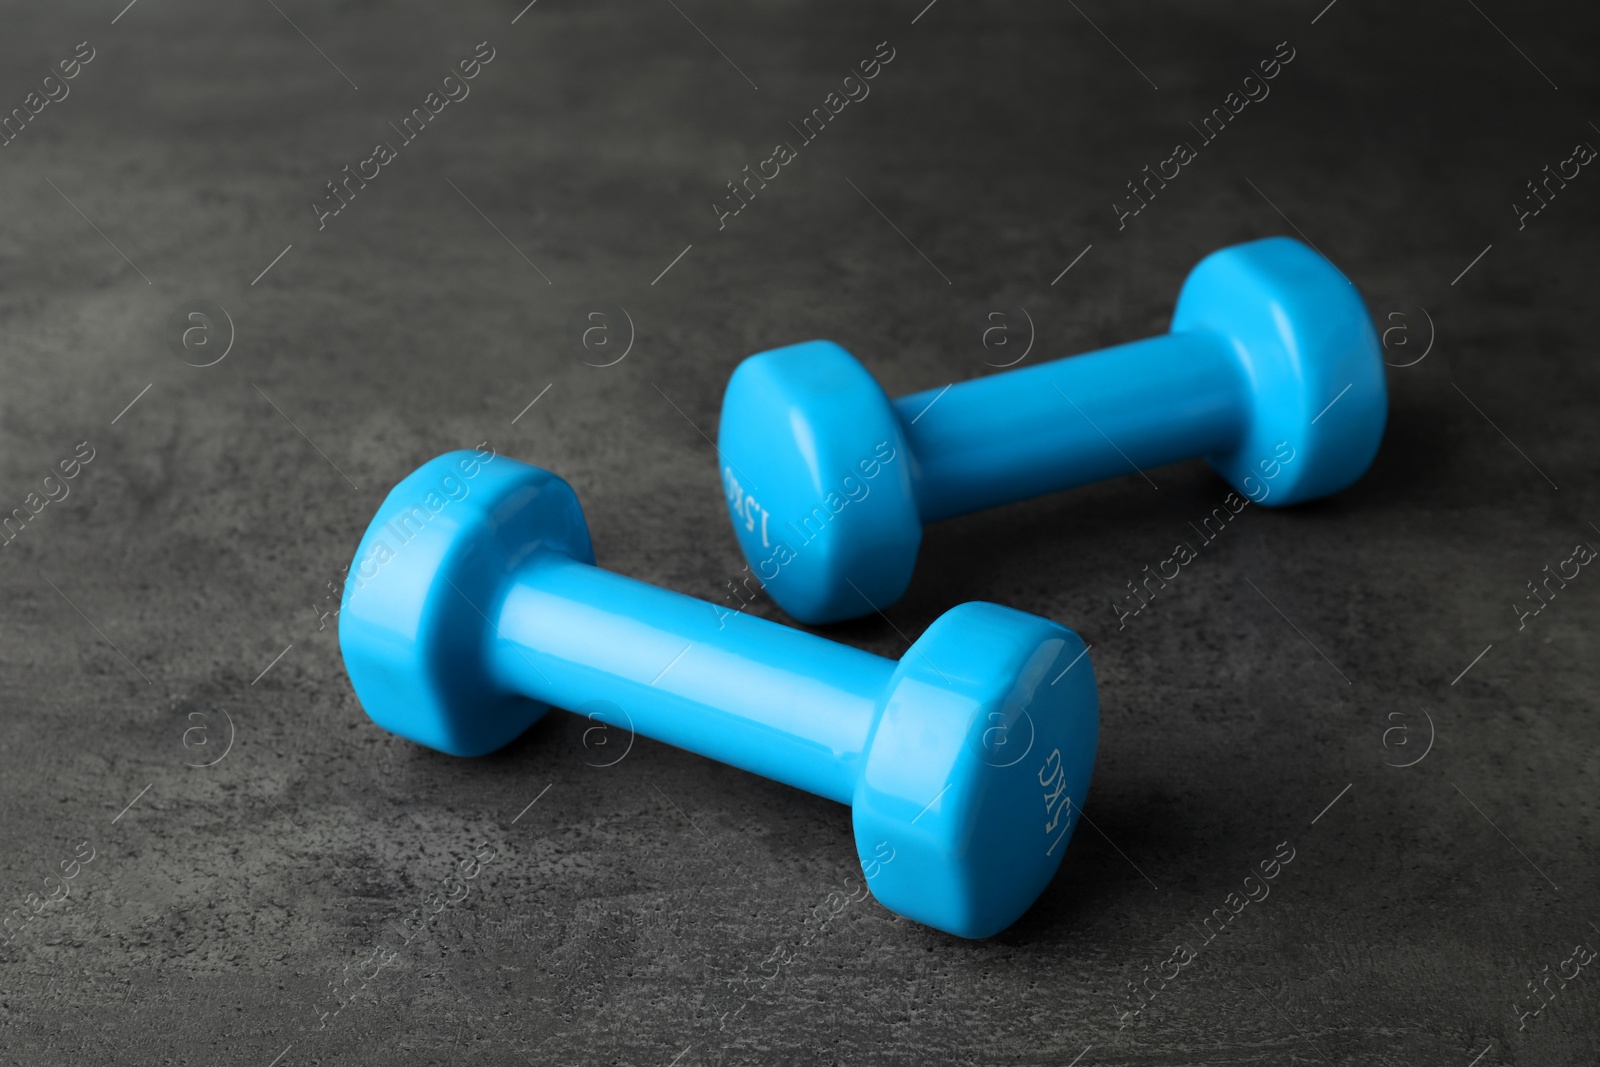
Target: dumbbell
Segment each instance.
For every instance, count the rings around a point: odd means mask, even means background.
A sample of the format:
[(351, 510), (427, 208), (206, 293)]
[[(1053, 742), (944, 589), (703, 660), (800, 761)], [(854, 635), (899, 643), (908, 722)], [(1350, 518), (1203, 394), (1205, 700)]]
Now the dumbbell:
[(1334, 265), (1299, 241), (1278, 236), (1219, 250), (1198, 263), (1182, 286), (1169, 334), (890, 400), (859, 362), (833, 342), (813, 341), (751, 355), (733, 372), (723, 402), (718, 450), (727, 505), (749, 567), (775, 601), (796, 619), (818, 624), (870, 613), (900, 598), (910, 582), (924, 523), (1195, 457), (1205, 457), (1220, 475), (1250, 499), (1277, 507), (1336, 493), (1362, 475), (1376, 453), (1386, 419), (1387, 401), (1379, 341), (1359, 294)]
[(362, 706), (379, 727), (458, 757), (486, 754), (512, 741), (553, 706), (571, 710), (601, 700), (621, 709), (636, 732), (849, 805), (866, 884), (885, 908), (963, 938), (992, 936), (1018, 918), (1044, 890), (1060, 863), (1090, 781), (1100, 721), (1094, 675), (1080, 637), (1056, 623), (990, 603), (966, 603), (938, 617), (898, 662), (597, 568), (584, 516), (571, 486), (547, 471), (483, 450), (442, 454), (403, 479), (384, 500), (357, 550), (342, 597), (338, 637), (349, 677)]

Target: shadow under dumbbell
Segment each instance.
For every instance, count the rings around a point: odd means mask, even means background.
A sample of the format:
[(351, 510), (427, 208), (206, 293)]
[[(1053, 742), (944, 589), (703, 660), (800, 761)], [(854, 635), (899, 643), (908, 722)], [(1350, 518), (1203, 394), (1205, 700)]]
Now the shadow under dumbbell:
[[(1130, 545), (1161, 549), (1193, 535), (1191, 523), (1201, 521), (1234, 491), (1202, 461), (1195, 460), (1146, 472), (1150, 480), (1135, 474), (926, 526), (916, 574), (893, 619), (910, 637), (949, 604), (975, 599), (991, 600), (1050, 617), (1084, 633), (1088, 640), (1104, 617), (1104, 604), (1140, 571)], [(1441, 425), (1458, 432), (1462, 421), (1434, 393), (1418, 396), (1408, 389), (1395, 398), (1381, 447), (1367, 475), (1342, 493), (1281, 509), (1261, 508), (1253, 520), (1264, 533), (1295, 530), (1304, 522), (1345, 522), (1364, 530), (1383, 523), (1397, 508), (1414, 509), (1421, 494), (1448, 481), (1466, 502), (1475, 491), (1471, 478), (1445, 479), (1443, 472), (1463, 462), (1452, 434), (1440, 432)], [(1066, 609), (1088, 596), (1095, 606), (1088, 618), (1076, 618)], [(858, 632), (837, 626), (830, 629), (851, 642), (874, 634), (872, 626)]]
[[(559, 769), (564, 753), (564, 741), (569, 713), (553, 708), (521, 734), (504, 746), (470, 761), (448, 755), (441, 758), (484, 773), (483, 769), (492, 769), (495, 773), (513, 772), (521, 787), (525, 788), (530, 770), (536, 768), (551, 772)], [(420, 752), (430, 752), (425, 747), (417, 746)]]
[(973, 599), (991, 600), (1048, 616), (1074, 629), (1093, 628), (1088, 620), (1063, 614), (1060, 609), (1091, 595), (1098, 604), (1123, 583), (1130, 544), (1166, 545), (1182, 534), (1189, 517), (1202, 517), (1229, 492), (1227, 485), (1199, 461), (1166, 467), (1150, 475), (1160, 487), (1157, 491), (1139, 475), (1021, 502), (927, 526), (912, 588), (898, 606), (909, 622), (937, 616), (941, 605)]
[[(421, 757), (467, 768), (468, 772), (514, 783), (519, 798), (529, 791), (528, 782), (544, 776), (569, 795), (566, 802), (584, 821), (638, 806), (641, 796), (649, 806), (667, 809), (692, 841), (691, 852), (709, 848), (707, 874), (712, 873), (718, 848), (730, 851), (758, 848), (772, 860), (751, 860), (751, 870), (787, 871), (794, 863), (796, 847), (813, 848), (827, 859), (849, 858), (851, 843), (850, 808), (773, 780), (630, 731), (612, 707), (579, 712), (553, 708), (516, 739), (497, 751), (466, 761), (417, 749)], [(725, 829), (731, 823), (745, 827), (736, 833)], [(709, 834), (709, 841), (696, 836), (701, 830)]]
[[(1160, 858), (1180, 855), (1193, 848), (1195, 827), (1186, 824), (1169, 796), (1141, 798), (1126, 794), (1090, 801), (1087, 811), (1093, 826), (1081, 824), (1074, 830), (1064, 861), (1050, 884), (1030, 910), (1011, 926), (986, 940), (968, 941), (931, 928), (905, 923), (899, 928), (910, 942), (967, 950), (970, 963), (981, 968), (994, 952), (1008, 952), (1019, 946), (1057, 944), (1071, 936), (1090, 936), (1103, 943), (1124, 942), (1129, 936), (1122, 921), (1130, 914), (1148, 914), (1159, 905), (1160, 880), (1153, 885), (1145, 876), (1167, 876)], [(1232, 841), (1215, 842), (1220, 852), (1234, 852)], [(1129, 856), (1140, 857), (1137, 869)]]
[[(1439, 504), (1438, 494), (1449, 493), (1457, 503), (1477, 503), (1482, 497), (1481, 473), (1469, 460), (1473, 439), (1488, 447), (1505, 448), (1515, 462), (1521, 461), (1442, 378), (1427, 384), (1428, 393), (1414, 388), (1392, 389), (1390, 420), (1374, 464), (1363, 479), (1336, 497), (1294, 509), (1291, 513), (1324, 514), (1329, 510), (1358, 510), (1389, 511), (1398, 507), (1411, 510), (1426, 502)], [(1536, 483), (1543, 484), (1526, 466), (1524, 470)], [(1403, 372), (1390, 371), (1391, 383)]]

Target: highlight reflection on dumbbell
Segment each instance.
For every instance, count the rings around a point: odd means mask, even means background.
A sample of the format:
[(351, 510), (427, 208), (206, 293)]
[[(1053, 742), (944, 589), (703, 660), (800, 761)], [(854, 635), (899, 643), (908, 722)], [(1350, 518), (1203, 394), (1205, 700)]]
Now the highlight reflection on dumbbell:
[(1287, 481), (1276, 483), (1268, 507), (1292, 504), (1339, 492), (1363, 474), (1376, 453), (1388, 411), (1380, 344), (1360, 296), (1338, 269), (1300, 241), (1278, 237), (1230, 247), (1206, 257), (1188, 276), (1165, 335), (890, 400), (861, 364), (833, 342), (813, 341), (753, 355), (733, 372), (722, 407), (719, 452), (727, 501), (742, 550), (771, 597), (798, 620), (825, 622), (867, 614), (899, 598), (910, 582), (923, 523), (1201, 456), (1241, 492), (1254, 498), (1247, 480), (1286, 446), (1298, 455)]
[[(937, 619), (898, 663), (760, 618), (728, 615), (711, 604), (596, 568), (584, 516), (570, 487), (551, 473), (507, 458), (460, 452), (437, 457), (400, 482), (381, 505), (358, 550), (339, 615), (340, 644), (354, 689), (371, 718), (388, 730), (449, 754), (487, 754), (517, 737), (552, 705), (572, 709), (600, 699), (624, 709), (637, 732), (852, 806), (855, 841), (876, 899), (897, 913), (961, 936), (984, 938), (1008, 926), (1036, 900), (1058, 867), (1090, 781), (1098, 735), (1098, 704), (1092, 668), (1077, 634), (1048, 620), (989, 603), (965, 603)], [(447, 499), (436, 492), (442, 483), (462, 490)]]

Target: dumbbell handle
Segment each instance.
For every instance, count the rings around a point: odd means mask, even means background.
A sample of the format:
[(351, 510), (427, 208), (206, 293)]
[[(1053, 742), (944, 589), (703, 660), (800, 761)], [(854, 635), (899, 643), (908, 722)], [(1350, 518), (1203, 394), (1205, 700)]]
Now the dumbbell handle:
[(902, 397), (892, 402), (920, 470), (915, 496), (924, 523), (1175, 462), (1226, 451), (1238, 442), (1245, 428), (1249, 401), (1244, 370), (1221, 335), (1195, 331), (1155, 337)]
[(624, 710), (638, 733), (846, 804), (851, 802), (874, 710), (896, 667), (893, 661), (756, 617), (724, 611), (709, 603), (619, 575), (551, 551), (538, 551), (511, 574), (501, 604), (487, 612), (494, 625), (488, 666), (505, 689), (575, 712), (600, 699)]

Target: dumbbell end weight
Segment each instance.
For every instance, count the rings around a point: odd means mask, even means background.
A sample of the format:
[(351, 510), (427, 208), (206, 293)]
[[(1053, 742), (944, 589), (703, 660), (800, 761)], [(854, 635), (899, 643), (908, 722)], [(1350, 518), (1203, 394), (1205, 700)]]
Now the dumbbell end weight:
[(497, 750), (521, 734), (548, 710), (547, 704), (505, 691), (484, 669), (486, 633), (494, 629), (489, 617), (510, 571), (531, 553), (543, 547), (592, 564), (592, 545), (581, 508), (569, 485), (550, 472), (488, 453), (462, 451), (444, 454), (419, 467), (392, 489), (373, 518), (348, 571), (341, 601), (339, 639), (347, 671), (364, 709), (379, 726), (428, 747), (456, 756), (478, 756)]
[[(1331, 263), (1300, 241), (1278, 236), (1219, 250), (1194, 267), (1182, 288), (1168, 336), (1010, 371), (892, 401), (858, 361), (834, 342), (813, 341), (752, 355), (735, 370), (724, 398), (718, 455), (726, 501), (751, 571), (789, 615), (818, 624), (869, 614), (899, 599), (911, 581), (923, 522), (1081, 483), (1083, 470), (1134, 473), (1127, 456), (1142, 468), (1202, 455), (1241, 493), (1264, 506), (1290, 505), (1336, 493), (1358, 479), (1374, 458), (1386, 420), (1387, 400), (1379, 340), (1358, 291)], [(1204, 442), (1191, 455), (1172, 450), (1176, 423), (1190, 424)], [(1201, 389), (1172, 384), (1194, 376), (1202, 358), (1223, 378)], [(1085, 453), (1051, 458), (1062, 440), (1074, 441)], [(950, 484), (947, 473), (964, 468), (961, 487)], [(1008, 453), (1029, 470), (1008, 467)], [(1137, 386), (1155, 376), (1142, 397)], [(1137, 434), (1138, 425), (1164, 432)]]
[(1171, 325), (1171, 334), (1209, 333), (1226, 339), (1244, 373), (1247, 413), (1234, 448), (1204, 458), (1242, 494), (1265, 506), (1290, 506), (1341, 492), (1362, 476), (1375, 458), (1387, 419), (1387, 395), (1380, 342), (1362, 298), (1350, 280), (1323, 256), (1297, 239), (1274, 237), (1226, 248), (1209, 255), (1193, 269), (1182, 287)]
[(428, 747), (461, 756), (481, 755), (507, 744), (549, 709), (523, 693), (544, 691), (562, 708), (600, 694), (616, 699), (640, 732), (851, 804), (857, 850), (868, 887), (884, 907), (964, 938), (990, 936), (1017, 919), (1046, 888), (1062, 859), (1090, 783), (1100, 721), (1094, 673), (1082, 639), (1057, 623), (990, 603), (965, 603), (937, 619), (897, 663), (750, 615), (717, 612), (712, 605), (596, 569), (582, 512), (569, 485), (547, 471), (484, 453), (456, 452), (433, 459), (397, 485), (375, 515), (352, 564), (340, 615), (340, 646), (358, 699), (376, 724)]
[(922, 535), (922, 520), (915, 493), (916, 461), (891, 402), (867, 370), (840, 345), (820, 339), (766, 352), (744, 359), (729, 381), (722, 408), (718, 451), (725, 499), (750, 570), (779, 604), (794, 617), (813, 624), (858, 617), (897, 600), (909, 584)]
[(902, 657), (881, 702), (852, 805), (856, 846), (871, 892), (888, 909), (959, 936), (979, 939), (1000, 932), (1021, 916), (1047, 887), (1059, 866), (1089, 789), (1098, 738), (1099, 710), (1095, 678), (1084, 643), (1076, 633), (1050, 621), (993, 604), (979, 602), (960, 605), (937, 619)]

